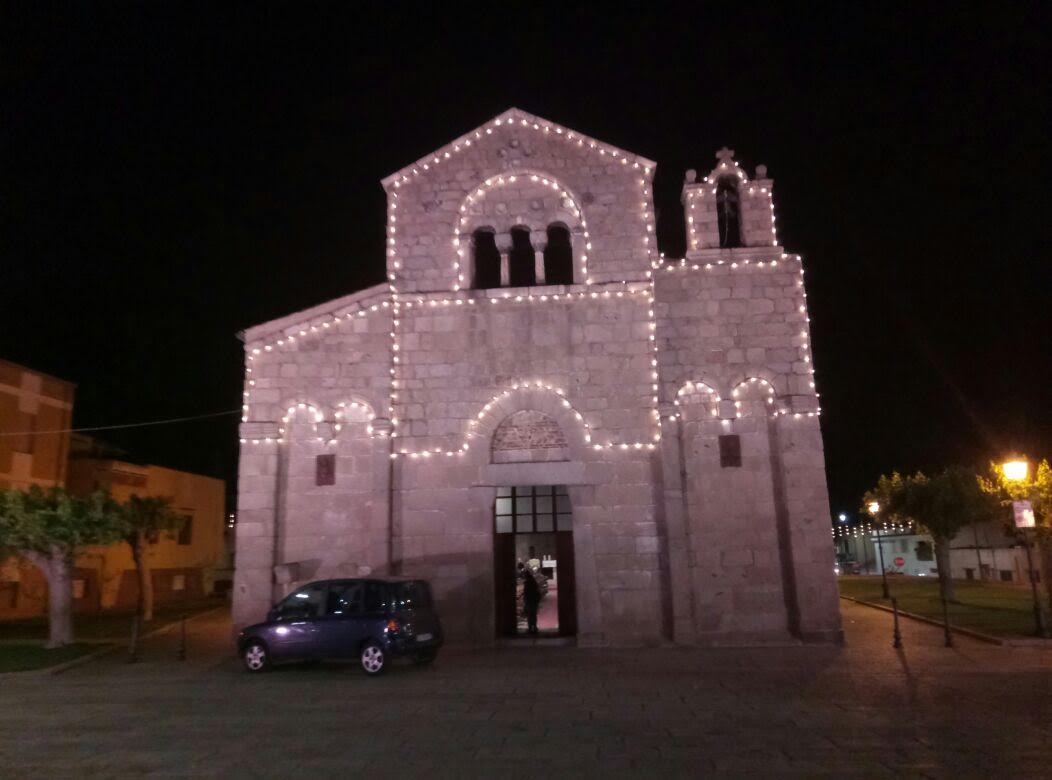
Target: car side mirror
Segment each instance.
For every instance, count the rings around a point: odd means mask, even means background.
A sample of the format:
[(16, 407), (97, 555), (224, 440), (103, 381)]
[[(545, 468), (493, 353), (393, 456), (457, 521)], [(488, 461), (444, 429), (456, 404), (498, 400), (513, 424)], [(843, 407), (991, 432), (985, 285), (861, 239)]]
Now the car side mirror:
[(277, 620), (279, 615), (277, 608), (272, 608), (267, 612), (266, 619), (267, 622), (273, 622)]

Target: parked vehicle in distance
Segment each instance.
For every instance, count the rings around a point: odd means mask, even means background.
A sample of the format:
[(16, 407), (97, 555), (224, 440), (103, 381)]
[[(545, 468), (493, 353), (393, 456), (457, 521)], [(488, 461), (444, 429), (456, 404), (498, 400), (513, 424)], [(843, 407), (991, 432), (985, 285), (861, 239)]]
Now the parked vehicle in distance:
[(430, 586), (425, 580), (394, 578), (361, 578), (319, 581), (303, 586), (287, 596), (269, 611), (265, 622), (246, 627), (237, 638), (238, 652), (249, 672), (263, 672), (276, 663), (337, 659), (357, 659), (368, 676), (383, 673), (391, 658), (405, 656), (422, 665), (434, 661), (443, 642), (442, 626), (434, 607)]

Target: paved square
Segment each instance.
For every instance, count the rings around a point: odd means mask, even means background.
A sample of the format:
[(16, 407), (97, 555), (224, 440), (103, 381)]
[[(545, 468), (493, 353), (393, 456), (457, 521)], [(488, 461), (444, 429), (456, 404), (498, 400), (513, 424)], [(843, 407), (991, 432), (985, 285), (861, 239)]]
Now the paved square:
[(398, 665), (380, 679), (368, 679), (354, 667), (286, 668), (257, 678), (244, 673), (230, 654), (227, 616), (215, 615), (189, 624), (189, 661), (176, 662), (177, 631), (148, 641), (142, 662), (129, 666), (116, 656), (57, 675), (0, 677), (0, 772), (4, 777), (149, 775), (238, 777), (457, 776), (562, 777), (570, 775), (763, 776), (777, 775), (1052, 776), (1052, 651), (1001, 648), (958, 637), (956, 649), (944, 649), (939, 629), (904, 622), (904, 651), (890, 648), (890, 616), (864, 607), (843, 603), (848, 646), (702, 650), (674, 647), (623, 649), (530, 648), (483, 651), (448, 649), (431, 670)]

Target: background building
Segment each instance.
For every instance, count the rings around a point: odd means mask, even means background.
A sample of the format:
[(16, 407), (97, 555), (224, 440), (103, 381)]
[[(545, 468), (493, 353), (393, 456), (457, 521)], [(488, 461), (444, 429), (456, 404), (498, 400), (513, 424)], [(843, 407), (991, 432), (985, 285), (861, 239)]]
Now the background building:
[(26, 488), (32, 485), (47, 487), (64, 484), (69, 449), (75, 384), (0, 359), (0, 488)]
[[(64, 486), (74, 493), (85, 494), (99, 488), (108, 489), (117, 501), (125, 501), (131, 495), (172, 497), (174, 510), (184, 516), (184, 524), (174, 532), (161, 534), (149, 550), (156, 603), (201, 597), (213, 593), (215, 572), (230, 563), (225, 548), (225, 484), (220, 480), (156, 466), (138, 465), (114, 458), (108, 447), (85, 436), (70, 436), (74, 385), (0, 360), (0, 434), (0, 459), (0, 489)], [(136, 605), (138, 596), (137, 576), (128, 544), (89, 547), (76, 557), (74, 576), (74, 609), (81, 612)], [(15, 555), (0, 560), (0, 618), (29, 617), (47, 613), (47, 584), (37, 567)]]
[[(930, 535), (918, 532), (907, 526), (897, 526), (892, 530), (881, 532), (879, 540), (869, 525), (836, 529), (834, 540), (839, 573), (879, 575), (882, 571), (878, 543), (883, 545), (884, 565), (888, 573), (916, 576), (937, 576), (938, 569), (934, 554), (934, 542)], [(1008, 530), (1001, 521), (966, 525), (951, 541), (951, 575), (954, 579), (991, 581), (1029, 586), (1029, 572), (1026, 551), (1016, 534)], [(1035, 550), (1032, 556), (1038, 582), (1043, 581), (1040, 556)]]

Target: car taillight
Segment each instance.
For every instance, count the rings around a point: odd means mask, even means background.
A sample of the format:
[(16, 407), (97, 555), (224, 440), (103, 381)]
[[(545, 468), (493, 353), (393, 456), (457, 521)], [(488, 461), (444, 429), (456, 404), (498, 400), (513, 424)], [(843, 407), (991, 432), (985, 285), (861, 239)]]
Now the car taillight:
[(390, 633), (397, 633), (400, 627), (398, 620), (391, 618), (387, 623), (386, 630)]

